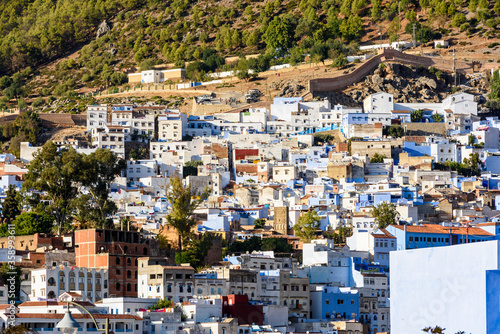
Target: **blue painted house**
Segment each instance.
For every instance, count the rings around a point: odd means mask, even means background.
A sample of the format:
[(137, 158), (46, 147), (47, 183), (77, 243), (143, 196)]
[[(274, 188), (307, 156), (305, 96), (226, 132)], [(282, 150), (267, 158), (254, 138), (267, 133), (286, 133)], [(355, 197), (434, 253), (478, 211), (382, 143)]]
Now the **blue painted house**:
[(315, 291), (311, 291), (310, 295), (311, 305), (311, 319), (321, 319), (326, 320), (330, 319), (343, 320), (359, 320), (359, 296), (358, 291), (350, 288), (342, 288), (331, 286), (317, 286)]
[(385, 229), (397, 239), (397, 250), (402, 250), (435, 247), (471, 243), (486, 241), (495, 239), (495, 235), (481, 228), (475, 227), (455, 227), (432, 224), (426, 224), (417, 226), (411, 225), (390, 225)]

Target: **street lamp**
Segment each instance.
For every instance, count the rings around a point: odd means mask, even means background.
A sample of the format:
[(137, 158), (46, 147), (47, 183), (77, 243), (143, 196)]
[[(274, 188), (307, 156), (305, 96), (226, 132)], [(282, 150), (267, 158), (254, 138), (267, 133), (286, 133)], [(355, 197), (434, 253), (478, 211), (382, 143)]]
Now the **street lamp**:
[(69, 304), (71, 304), (79, 307), (89, 314), (95, 325), (97, 331), (105, 332), (105, 334), (109, 334), (109, 318), (105, 319), (105, 329), (100, 329), (93, 315), (82, 305), (78, 303), (71, 301), (66, 301), (67, 305), (67, 310), (63, 318), (56, 326), (56, 328), (59, 328), (62, 334), (76, 334), (80, 326), (78, 322), (74, 319), (71, 313), (69, 308)]

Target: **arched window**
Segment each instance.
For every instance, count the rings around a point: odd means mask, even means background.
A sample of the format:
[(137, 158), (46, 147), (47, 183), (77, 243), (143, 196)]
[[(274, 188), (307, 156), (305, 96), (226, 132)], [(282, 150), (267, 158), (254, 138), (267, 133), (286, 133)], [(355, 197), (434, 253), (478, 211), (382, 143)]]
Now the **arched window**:
[(148, 255), (148, 250), (145, 246), (143, 249), (143, 255)]
[(91, 273), (89, 271), (87, 274), (87, 291), (92, 291), (93, 289), (93, 277)]
[(134, 271), (135, 275), (135, 279), (139, 278), (138, 277), (138, 272), (136, 271)]
[(54, 278), (52, 277), (51, 276), (48, 280), (48, 286), (56, 286), (56, 282)]
[(48, 296), (47, 294), (48, 299), (55, 299), (56, 297), (56, 296), (55, 292), (51, 290), (50, 292), (49, 290)]
[(107, 286), (108, 284), (107, 280), (104, 280), (104, 288), (106, 289), (109, 287)]
[(130, 267), (131, 263), (131, 258), (127, 258), (127, 265), (129, 265)]
[(95, 278), (96, 284), (96, 291), (101, 291), (101, 274), (97, 273), (96, 274)]
[(129, 282), (127, 285), (127, 291), (131, 291), (131, 285)]
[(121, 284), (120, 283), (116, 283), (116, 289), (117, 291), (121, 291)]
[(79, 282), (79, 289), (80, 291), (84, 291), (85, 287), (84, 286), (85, 280), (85, 276), (83, 272), (80, 272), (79, 275), (78, 284)]
[(138, 291), (138, 287), (137, 284), (134, 284), (134, 291), (137, 292)]
[(70, 291), (75, 291), (76, 287), (75, 288), (76, 282), (76, 276), (74, 272), (72, 270), (69, 275), (70, 277)]
[(118, 256), (116, 259), (116, 265), (120, 265), (120, 259)]
[(65, 284), (66, 278), (65, 280), (65, 275), (63, 271), (60, 271), (59, 274), (59, 290), (62, 292), (66, 290)]
[(127, 272), (127, 278), (131, 278), (131, 272), (129, 269)]
[(124, 253), (127, 254), (128, 254), (128, 246), (125, 246), (124, 249)]
[(135, 261), (135, 265), (137, 268), (138, 264), (138, 260), (136, 257)]

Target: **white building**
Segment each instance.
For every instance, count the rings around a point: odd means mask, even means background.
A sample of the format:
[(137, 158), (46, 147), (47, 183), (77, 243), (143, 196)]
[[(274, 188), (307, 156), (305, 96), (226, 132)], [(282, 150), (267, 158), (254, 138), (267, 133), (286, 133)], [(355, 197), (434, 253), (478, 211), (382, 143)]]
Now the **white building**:
[[(67, 309), (68, 305), (66, 301), (74, 301), (85, 307), (94, 317), (99, 326), (104, 327), (105, 319), (109, 319), (109, 329), (111, 333), (124, 332), (138, 334), (143, 334), (143, 319), (135, 315), (113, 314), (105, 314), (105, 309), (97, 307), (79, 294), (74, 292), (67, 292), (60, 295), (59, 300), (49, 301), (31, 301), (20, 304), (14, 315), (16, 325), (21, 325), (33, 331), (41, 333), (52, 332), (57, 331), (56, 326), (63, 318)], [(98, 331), (90, 315), (79, 307), (69, 304), (69, 309), (73, 317), (78, 323), (80, 328), (77, 333), (94, 333)], [(1, 312), (0, 317), (4, 324), (9, 321), (9, 313)]]
[(140, 182), (140, 178), (153, 177), (158, 176), (158, 164), (156, 160), (128, 160), (127, 163), (126, 176), (127, 174), (127, 182)]
[(98, 105), (96, 106), (88, 106), (86, 116), (87, 114), (87, 131), (90, 131), (95, 128), (100, 129), (98, 128), (102, 129), (106, 126), (107, 122), (107, 111), (108, 107), (105, 105)]
[(185, 114), (181, 113), (169, 113), (169, 114), (158, 116), (158, 141), (181, 141), (187, 129), (187, 118)]
[(165, 258), (151, 258), (145, 257), (138, 260), (138, 282), (139, 280), (138, 294), (139, 298), (163, 298), (177, 302), (181, 302), (189, 300), (194, 295), (194, 269), (189, 266), (168, 266)]
[(146, 298), (117, 297), (111, 298), (104, 298), (96, 304), (100, 307), (106, 308), (108, 314), (133, 314), (135, 315), (145, 309), (147, 310), (156, 303), (156, 299)]
[(103, 129), (93, 128), (91, 133), (92, 135), (92, 148), (100, 148), (109, 149), (121, 158), (125, 158), (125, 134), (123, 126), (106, 125)]
[(498, 311), (500, 296), (500, 241), (484, 241), (486, 242), (464, 244), (451, 246), (391, 252), (391, 332), (402, 334), (409, 334), (420, 333), (423, 327), (439, 325), (451, 333), (462, 331), (466, 333), (500, 333), (500, 315)]
[(207, 322), (214, 318), (222, 318), (222, 298), (213, 299), (215, 298), (211, 298), (209, 299), (190, 299), (189, 302), (183, 304), (182, 308), (186, 316), (188, 321), (192, 320), (194, 323)]
[(93, 269), (65, 266), (61, 268), (48, 266), (45, 268), (32, 270), (31, 275), (31, 289), (30, 300), (49, 299), (53, 299), (65, 292), (74, 291), (79, 291), (82, 295), (87, 297), (89, 301), (96, 302), (108, 296), (108, 270), (104, 269)]
[(433, 156), (435, 162), (444, 163), (448, 161), (458, 162), (459, 160), (457, 146), (455, 143), (451, 143), (448, 139), (429, 137), (426, 140), (430, 146), (431, 150), (431, 156)]

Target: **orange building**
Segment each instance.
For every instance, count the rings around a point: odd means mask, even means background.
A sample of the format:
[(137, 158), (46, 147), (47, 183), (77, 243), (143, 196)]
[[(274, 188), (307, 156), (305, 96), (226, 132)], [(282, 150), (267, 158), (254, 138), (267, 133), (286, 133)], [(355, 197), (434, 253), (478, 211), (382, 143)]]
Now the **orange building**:
[(150, 240), (141, 236), (139, 232), (131, 231), (110, 230), (100, 229), (75, 230), (75, 244), (76, 266), (90, 268), (101, 268), (108, 269), (109, 277), (109, 297), (137, 297), (138, 283), (138, 258), (150, 255)]

